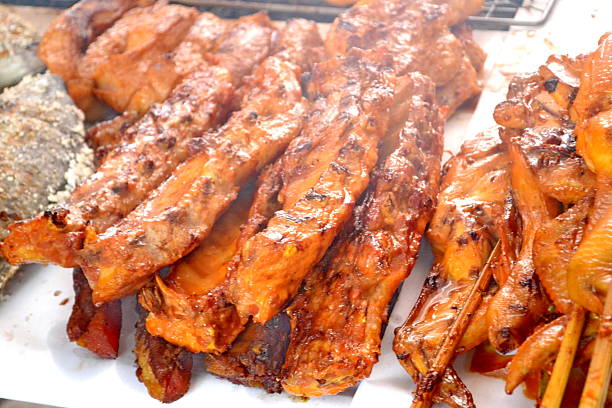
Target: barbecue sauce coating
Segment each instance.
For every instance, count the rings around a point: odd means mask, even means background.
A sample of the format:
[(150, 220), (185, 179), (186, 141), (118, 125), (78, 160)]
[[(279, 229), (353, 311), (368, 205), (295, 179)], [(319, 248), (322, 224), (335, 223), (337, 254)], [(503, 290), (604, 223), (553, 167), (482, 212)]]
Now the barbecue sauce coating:
[(402, 118), (403, 124), (385, 138), (383, 149), (392, 151), (386, 158), (382, 158), (373, 173), (371, 185), (344, 233), (338, 236), (334, 244), (322, 262), (308, 275), (301, 290), (287, 310), (292, 323), (291, 341), (283, 370), (283, 388), (291, 394), (305, 396), (318, 396), (338, 393), (368, 377), (380, 351), (382, 328), (387, 319), (387, 307), (399, 285), (411, 271), (425, 227), (433, 212), (438, 188), (442, 147), (442, 120), (435, 104), (434, 85), (426, 78), (414, 73), (410, 78), (413, 83), (405, 101), (408, 116)]

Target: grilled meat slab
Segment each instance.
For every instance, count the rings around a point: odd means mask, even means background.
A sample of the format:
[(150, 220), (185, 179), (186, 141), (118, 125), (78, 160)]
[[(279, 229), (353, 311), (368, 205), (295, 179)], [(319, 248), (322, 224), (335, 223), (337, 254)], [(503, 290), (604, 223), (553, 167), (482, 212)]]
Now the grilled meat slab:
[[(80, 61), (88, 47), (97, 37), (110, 27), (129, 10), (138, 7), (149, 6), (155, 2), (151, 0), (108, 0), (102, 2), (98, 0), (82, 0), (63, 12), (55, 19), (42, 37), (38, 51), (38, 55), (52, 73), (60, 76), (64, 81), (70, 94), (81, 108), (85, 107), (84, 103), (91, 103), (90, 94), (83, 95), (81, 80), (79, 70)], [(78, 95), (82, 95), (87, 98), (80, 102)]]
[(433, 212), (438, 188), (442, 147), (442, 121), (435, 104), (434, 85), (426, 78), (414, 73), (410, 78), (412, 83), (407, 102), (408, 117), (403, 118), (405, 124), (384, 140), (392, 154), (382, 160), (374, 171), (371, 185), (362, 203), (357, 208), (345, 234), (340, 235), (324, 259), (307, 277), (303, 287), (288, 309), (292, 327), (291, 340), (284, 367), (283, 388), (293, 395), (315, 396), (339, 393), (368, 377), (380, 351), (382, 326), (387, 322), (387, 306), (399, 285), (410, 272), (415, 261), (423, 231)]
[(139, 380), (145, 385), (150, 396), (164, 403), (173, 402), (180, 398), (189, 390), (193, 364), (193, 356), (182, 348), (166, 342), (163, 338), (152, 336), (145, 328), (146, 312), (137, 306), (139, 318), (136, 324), (134, 352), (137, 366), (136, 374)]
[(242, 333), (238, 337), (229, 350), (222, 354), (205, 354), (205, 368), (211, 373), (229, 380), (233, 383), (262, 388), (271, 393), (281, 392), (281, 370), (288, 344), (290, 327), (289, 318), (285, 313), (281, 312), (275, 316), (264, 325), (250, 322)]
[[(126, 142), (107, 156), (95, 174), (80, 186), (72, 195), (65, 207), (58, 208), (29, 222), (14, 226), (15, 232), (8, 245), (4, 246), (5, 254), (11, 263), (39, 262), (44, 263), (52, 262), (65, 266), (75, 267), (74, 250), (82, 248), (83, 232), (86, 224), (96, 233), (101, 232), (128, 214), (154, 189), (167, 179), (177, 166), (190, 155), (190, 140), (217, 126), (224, 121), (233, 104), (235, 89), (230, 71), (222, 67), (203, 64), (195, 71), (186, 76), (174, 89), (167, 100), (151, 109), (146, 115), (127, 130), (125, 136)], [(260, 58), (271, 50), (276, 30), (270, 28), (269, 20), (258, 15), (241, 18), (234, 23), (234, 30), (251, 30), (254, 37), (256, 31), (263, 38), (264, 50), (247, 54), (243, 48), (232, 48), (231, 43), (237, 40), (229, 38), (224, 44), (228, 44), (227, 56), (234, 52), (242, 54), (241, 67), (253, 66), (260, 62)], [(256, 59), (248, 59), (249, 54)]]
[(390, 69), (390, 62), (385, 54), (355, 50), (350, 55), (329, 60), (316, 66), (312, 76), (309, 92), (315, 99), (307, 124), (300, 137), (294, 141), (283, 158), (284, 162), (285, 178), (279, 197), (282, 207), (268, 223), (265, 229), (248, 240), (241, 248), (238, 259), (231, 272), (228, 294), (242, 316), (252, 315), (255, 322), (264, 323), (273, 317), (296, 292), (306, 274), (323, 256), (344, 223), (349, 219), (356, 201), (367, 186), (369, 175), (377, 160), (377, 145), (386, 133), (390, 109), (408, 81), (396, 77)]
[(158, 270), (173, 263), (191, 251), (204, 239), (219, 216), (235, 200), (238, 191), (254, 173), (276, 157), (300, 131), (307, 106), (302, 96), (298, 76), (299, 70), (296, 66), (272, 56), (261, 64), (250, 81), (251, 89), (247, 93), (241, 110), (235, 113), (217, 133), (206, 134), (199, 141), (199, 151), (177, 169), (169, 179), (150, 195), (148, 199), (117, 224), (97, 237), (89, 238), (79, 256), (79, 262), (92, 284), (95, 302), (106, 302), (135, 292)]

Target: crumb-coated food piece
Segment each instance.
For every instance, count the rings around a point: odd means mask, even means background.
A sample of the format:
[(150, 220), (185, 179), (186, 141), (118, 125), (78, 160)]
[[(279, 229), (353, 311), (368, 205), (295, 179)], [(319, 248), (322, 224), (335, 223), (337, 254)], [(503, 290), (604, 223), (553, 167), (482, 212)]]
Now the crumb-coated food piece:
[(27, 75), (36, 73), (42, 71), (44, 67), (41, 61), (37, 58), (36, 51), (39, 44), (39, 37), (33, 27), (32, 27), (11, 11), (7, 7), (0, 5), (0, 46), (2, 50), (0, 57), (0, 90), (5, 87), (17, 84), (21, 79)]
[[(52, 205), (63, 202), (70, 193), (81, 180), (91, 174), (93, 165), (92, 151), (86, 146), (84, 138), (83, 115), (74, 105), (67, 94), (60, 78), (49, 73), (24, 78), (17, 86), (6, 88), (0, 96), (0, 242), (8, 235), (7, 226), (14, 222), (30, 218)], [(0, 258), (0, 290), (17, 270)]]
[(443, 122), (435, 103), (435, 87), (429, 79), (418, 74), (413, 74), (409, 77), (413, 83), (406, 99), (408, 115), (399, 118), (404, 124), (385, 138), (383, 150), (392, 151), (387, 157), (382, 157), (372, 175), (372, 181), (363, 201), (355, 210), (345, 232), (340, 234), (322, 262), (308, 275), (300, 292), (287, 309), (292, 323), (291, 341), (283, 370), (283, 388), (290, 393), (307, 397), (334, 394), (355, 385), (369, 375), (378, 358), (383, 327), (387, 319), (387, 308), (398, 287), (410, 272), (415, 262), (422, 235), (435, 206), (440, 174)]
[(92, 300), (92, 292), (84, 273), (76, 267), (73, 271), (73, 286), (75, 294), (75, 300), (67, 326), (68, 338), (102, 358), (114, 359), (118, 356), (120, 335), (122, 323), (121, 301), (119, 300), (96, 307)]

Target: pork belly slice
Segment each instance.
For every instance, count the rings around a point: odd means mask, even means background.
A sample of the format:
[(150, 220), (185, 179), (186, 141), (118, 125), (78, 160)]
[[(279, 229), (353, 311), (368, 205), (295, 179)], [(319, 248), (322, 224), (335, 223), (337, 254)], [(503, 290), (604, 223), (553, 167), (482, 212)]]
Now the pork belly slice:
[(67, 86), (69, 92), (73, 98), (77, 95), (76, 91), (79, 87), (73, 85), (73, 81), (80, 82), (79, 65), (89, 45), (110, 27), (128, 11), (137, 7), (145, 7), (153, 4), (155, 0), (107, 0), (102, 2), (97, 0), (81, 0), (70, 8), (62, 12), (51, 24), (43, 36), (38, 49), (38, 55), (51, 72), (62, 77)]
[(281, 370), (289, 341), (290, 322), (288, 317), (284, 312), (280, 312), (264, 325), (250, 322), (242, 333), (238, 337), (229, 350), (221, 354), (205, 354), (204, 361), (206, 370), (215, 375), (226, 379), (234, 383), (254, 387), (262, 388), (269, 393), (278, 393), (282, 391), (281, 382)]
[(268, 223), (265, 229), (248, 240), (241, 248), (235, 263), (231, 268), (228, 296), (243, 317), (252, 315), (255, 322), (264, 323), (281, 310), (285, 303), (294, 296), (304, 277), (324, 255), (342, 226), (350, 217), (356, 201), (367, 187), (370, 172), (376, 164), (378, 143), (386, 134), (393, 106), (405, 96), (409, 80), (394, 76), (389, 56), (383, 52), (373, 51), (367, 52), (355, 49), (346, 57), (337, 57), (315, 66), (308, 91), (315, 103), (302, 134), (289, 148), (283, 159), (283, 186), (279, 196), (282, 207)]
[[(210, 234), (191, 254), (174, 264), (167, 278), (157, 277), (157, 286), (143, 288), (140, 294), (141, 303), (151, 312), (147, 320), (147, 327), (150, 332), (196, 352), (224, 352), (243, 328), (247, 320), (239, 317), (235, 308), (224, 296), (224, 289), (228, 263), (243, 242), (265, 227), (268, 221), (279, 208), (277, 197), (281, 186), (283, 167), (281, 158), (268, 166), (260, 173), (254, 192), (252, 186), (244, 187), (238, 198), (215, 224)], [(295, 62), (306, 72), (310, 72), (314, 64), (324, 54), (310, 52), (318, 49), (322, 52), (322, 42), (316, 23), (296, 18), (289, 21), (283, 29), (274, 52), (277, 58)]]
[(119, 343), (122, 321), (121, 301), (119, 300), (97, 307), (93, 303), (91, 289), (85, 276), (80, 269), (75, 268), (73, 272), (73, 285), (75, 293), (75, 300), (67, 326), (67, 333), (70, 340), (87, 349), (102, 358), (117, 358), (119, 350)]
[[(235, 104), (234, 68), (227, 69), (221, 65), (202, 64), (199, 68), (186, 76), (173, 90), (167, 100), (157, 105), (126, 131), (125, 142), (105, 157), (104, 162), (93, 175), (78, 187), (65, 205), (48, 211), (32, 220), (13, 225), (12, 233), (3, 246), (3, 251), (9, 262), (16, 264), (33, 262), (58, 264), (67, 267), (76, 267), (74, 251), (82, 248), (85, 226), (99, 234), (128, 214), (153, 190), (169, 177), (179, 164), (190, 155), (189, 141), (222, 124)], [(262, 38), (256, 42), (261, 48), (231, 46), (237, 40), (232, 36), (220, 41), (220, 52), (226, 61), (233, 60), (232, 53), (243, 56), (240, 62), (240, 72), (253, 67), (272, 50), (275, 43), (276, 30), (269, 26), (269, 19), (261, 14), (238, 19), (234, 24), (232, 33), (249, 32), (251, 36)]]
[(90, 233), (78, 260), (93, 288), (93, 296), (96, 303), (107, 302), (135, 292), (158, 270), (173, 263), (194, 249), (209, 233), (213, 224), (235, 199), (240, 188), (260, 169), (280, 154), (301, 129), (308, 103), (302, 96), (298, 78), (299, 67), (272, 56), (258, 67), (250, 82), (250, 91), (246, 92), (241, 110), (235, 113), (219, 131), (206, 134), (192, 145), (195, 151), (190, 159), (177, 168), (171, 177), (125, 218), (101, 234)]
[(307, 397), (335, 394), (355, 385), (369, 375), (378, 358), (383, 326), (386, 322), (388, 305), (401, 282), (408, 276), (415, 262), (422, 235), (434, 209), (438, 189), (442, 143), (443, 121), (435, 103), (434, 85), (429, 79), (414, 73), (410, 78), (412, 82), (407, 98), (407, 114), (402, 119), (404, 124), (386, 138), (384, 149), (392, 152), (379, 161), (362, 203), (355, 209), (353, 218), (343, 234), (339, 235), (322, 262), (309, 273), (300, 292), (287, 309), (291, 320), (291, 339), (283, 371), (283, 387), (289, 393)]
[(152, 336), (145, 328), (146, 312), (137, 305), (138, 319), (135, 326), (135, 344), (134, 351), (137, 367), (136, 373), (137, 377), (145, 386), (150, 396), (164, 403), (174, 402), (186, 394), (190, 386), (193, 364), (193, 355), (182, 348), (167, 342), (161, 337)]

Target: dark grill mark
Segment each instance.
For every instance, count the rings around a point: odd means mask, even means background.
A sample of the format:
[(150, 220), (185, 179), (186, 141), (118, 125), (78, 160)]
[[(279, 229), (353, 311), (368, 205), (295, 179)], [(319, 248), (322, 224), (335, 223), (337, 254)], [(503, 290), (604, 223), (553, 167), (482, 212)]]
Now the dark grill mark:
[(544, 82), (544, 88), (545, 88), (547, 92), (551, 93), (555, 92), (556, 89), (559, 81), (557, 78), (550, 78)]

